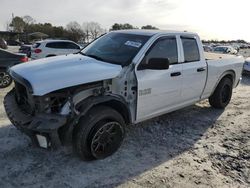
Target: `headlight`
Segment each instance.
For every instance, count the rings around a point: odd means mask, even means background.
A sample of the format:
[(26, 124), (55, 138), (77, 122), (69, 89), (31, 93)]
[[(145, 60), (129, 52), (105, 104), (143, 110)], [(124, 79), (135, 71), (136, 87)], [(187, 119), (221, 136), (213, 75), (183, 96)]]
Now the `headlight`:
[(63, 95), (53, 93), (42, 97), (38, 97), (36, 101), (37, 101), (38, 110), (39, 112), (52, 113), (60, 113), (62, 108), (65, 104), (67, 102), (67, 98), (64, 93)]

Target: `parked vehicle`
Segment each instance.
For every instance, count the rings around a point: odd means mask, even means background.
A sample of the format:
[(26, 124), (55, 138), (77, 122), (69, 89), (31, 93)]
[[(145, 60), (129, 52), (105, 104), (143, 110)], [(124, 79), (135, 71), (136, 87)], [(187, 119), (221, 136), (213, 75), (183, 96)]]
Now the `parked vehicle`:
[(81, 50), (81, 46), (77, 44), (72, 41), (66, 40), (43, 40), (45, 41), (40, 41), (35, 43), (32, 47), (31, 52), (31, 58), (34, 59), (38, 59), (42, 58), (55, 56), (59, 55), (63, 55), (75, 53)]
[(244, 68), (244, 72), (249, 74), (250, 72), (250, 58), (247, 58), (245, 61)]
[(28, 60), (27, 56), (24, 54), (18, 54), (12, 53), (2, 49), (0, 49), (0, 88), (5, 88), (9, 86), (12, 82), (12, 79), (9, 73), (8, 74), (8, 69), (13, 66), (24, 62), (27, 62)]
[(5, 49), (7, 49), (8, 48), (7, 43), (4, 39), (0, 38), (0, 48)]
[(203, 45), (203, 48), (205, 52), (212, 52), (213, 50), (213, 48), (207, 45)]
[(229, 54), (234, 54), (235, 55), (239, 52), (237, 50), (230, 46), (218, 46), (214, 48), (214, 52), (218, 53)]
[(19, 53), (23, 53), (27, 55), (27, 57), (31, 57), (31, 49), (32, 45), (21, 45), (21, 47), (19, 49)]
[(10, 40), (7, 40), (7, 44), (10, 46), (21, 46), (22, 44), (23, 43), (15, 40), (8, 39)]
[(15, 88), (6, 95), (4, 101), (6, 112), (11, 122), (19, 129), (31, 137), (34, 143), (41, 147), (48, 148), (55, 148), (68, 140), (72, 140), (75, 150), (83, 160), (101, 159), (111, 155), (120, 147), (125, 134), (125, 126), (129, 124), (135, 124), (154, 117), (192, 105), (199, 101), (209, 98), (209, 103), (215, 108), (224, 109), (230, 102), (233, 88), (237, 86), (240, 82), (244, 59), (239, 56), (204, 53), (202, 44), (197, 34), (186, 32), (173, 32), (154, 30), (150, 31), (136, 30), (128, 30), (111, 32), (101, 37), (86, 47), (80, 53), (38, 60), (25, 64), (12, 67), (10, 72), (15, 81)]

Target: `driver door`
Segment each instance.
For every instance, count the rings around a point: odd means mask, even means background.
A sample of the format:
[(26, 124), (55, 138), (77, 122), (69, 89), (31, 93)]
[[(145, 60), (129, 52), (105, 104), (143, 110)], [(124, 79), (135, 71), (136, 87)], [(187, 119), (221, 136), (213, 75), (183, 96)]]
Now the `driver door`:
[[(178, 64), (178, 49), (176, 37), (162, 37), (155, 41), (154, 43), (148, 51), (142, 61), (138, 66), (136, 73), (138, 85), (137, 104), (137, 122), (141, 121), (163, 114), (172, 109), (178, 104), (181, 97), (182, 75), (182, 64)], [(170, 65), (168, 69), (158, 70), (147, 69), (139, 70), (140, 65), (148, 62), (152, 58), (168, 58)]]

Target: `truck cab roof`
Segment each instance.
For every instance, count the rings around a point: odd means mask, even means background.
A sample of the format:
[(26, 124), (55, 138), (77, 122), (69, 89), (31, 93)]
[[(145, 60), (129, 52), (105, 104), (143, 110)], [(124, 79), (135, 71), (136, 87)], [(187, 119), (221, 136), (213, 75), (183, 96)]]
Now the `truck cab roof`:
[(123, 33), (139, 35), (152, 36), (154, 35), (165, 34), (182, 35), (192, 35), (199, 36), (195, 33), (183, 31), (166, 30), (148, 30), (136, 29), (132, 29), (130, 30), (121, 30), (113, 31), (111, 32)]

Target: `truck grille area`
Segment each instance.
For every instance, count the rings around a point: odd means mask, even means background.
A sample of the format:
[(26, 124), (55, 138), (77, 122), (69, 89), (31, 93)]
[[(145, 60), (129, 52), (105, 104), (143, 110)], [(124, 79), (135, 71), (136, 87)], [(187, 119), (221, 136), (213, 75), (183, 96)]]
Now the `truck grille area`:
[(28, 92), (28, 91), (25, 86), (17, 82), (15, 82), (15, 93), (16, 101), (21, 111), (22, 111), (27, 114), (33, 114), (34, 110), (33, 106), (32, 108), (32, 103), (31, 99), (32, 97)]

